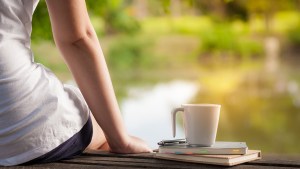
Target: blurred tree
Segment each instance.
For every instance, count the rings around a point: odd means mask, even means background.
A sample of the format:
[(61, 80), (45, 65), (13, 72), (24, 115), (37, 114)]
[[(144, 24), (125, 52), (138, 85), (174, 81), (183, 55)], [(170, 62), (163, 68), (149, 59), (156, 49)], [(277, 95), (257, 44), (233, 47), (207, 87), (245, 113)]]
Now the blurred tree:
[(134, 11), (134, 15), (139, 19), (142, 19), (148, 16), (148, 0), (133, 0)]
[(121, 32), (129, 33), (130, 34), (138, 32), (140, 30), (140, 26), (137, 20), (132, 16), (131, 17), (127, 11), (126, 13), (126, 8), (131, 2), (132, 1), (120, 0), (102, 0), (100, 1), (88, 0), (86, 1), (89, 12), (93, 15), (99, 16), (100, 17), (104, 20), (105, 28), (105, 33), (112, 34), (116, 33)]
[[(110, 34), (119, 33), (127, 33), (131, 34), (140, 31), (140, 24), (136, 19), (143, 15), (147, 16), (154, 15), (163, 15), (170, 14), (173, 16), (179, 16), (188, 13), (199, 14), (206, 14), (211, 16), (221, 22), (231, 19), (237, 19), (246, 20), (260, 16), (264, 18), (265, 22), (265, 28), (266, 32), (272, 32), (272, 26), (271, 22), (274, 14), (280, 10), (297, 10), (300, 6), (300, 0), (277, 0), (274, 6), (274, 1), (270, 0), (249, 1), (245, 0), (212, 0), (208, 1), (196, 0), (153, 0), (149, 1), (143, 0), (101, 0), (101, 1), (85, 0), (90, 14), (95, 17), (97, 23), (97, 19), (102, 20), (104, 24), (104, 33)], [(33, 17), (33, 33), (32, 35), (33, 39), (52, 39), (51, 29), (47, 10), (45, 1), (40, 1)], [(138, 9), (131, 10), (133, 6), (139, 6)]]
[(223, 0), (213, 0), (207, 1), (195, 0), (195, 5), (200, 12), (206, 14), (208, 14), (214, 17), (215, 19), (220, 20), (224, 20), (226, 17), (226, 2)]
[[(156, 16), (161, 16), (170, 15), (174, 17), (179, 17), (183, 15), (184, 14), (194, 14), (194, 8), (193, 4), (194, 0), (152, 0), (150, 1), (148, 0), (146, 4), (147, 4), (147, 8), (149, 12), (149, 15)], [(135, 0), (138, 1), (140, 0)]]
[[(140, 26), (137, 20), (126, 11), (126, 7), (131, 3), (131, 1), (125, 0), (102, 0), (98, 1), (91, 0), (87, 0), (86, 3), (90, 14), (103, 19), (105, 26), (105, 33), (111, 34), (114, 33), (120, 33), (124, 32), (130, 34), (138, 32), (140, 30)], [(52, 40), (52, 34), (50, 21), (47, 8), (45, 1), (41, 0), (38, 5), (33, 16), (33, 25), (32, 40)]]
[(264, 18), (265, 24), (265, 30), (267, 33), (271, 33), (272, 31), (272, 26), (271, 24), (274, 14), (280, 10), (288, 10), (295, 9), (296, 3), (296, 1), (294, 0), (277, 0), (276, 3), (272, 0), (262, 0), (256, 1), (238, 0), (240, 1), (236, 1), (239, 5), (240, 7), (244, 6), (245, 9), (246, 7), (249, 17), (250, 15), (250, 18), (256, 15), (262, 16)]
[(226, 60), (233, 61), (229, 58), (242, 59), (247, 59), (257, 57), (262, 55), (263, 51), (263, 47), (261, 42), (256, 40), (249, 37), (244, 37), (234, 31), (230, 25), (225, 23), (215, 24), (212, 29), (204, 30), (200, 36), (201, 40), (200, 47), (200, 57), (209, 61), (214, 61), (215, 58), (220, 58)]
[(173, 17), (180, 17), (182, 13), (181, 6), (182, 6), (181, 4), (181, 0), (171, 0), (170, 9), (171, 9), (171, 13)]
[(300, 3), (299, 0), (277, 0), (275, 5), (273, 0), (261, 0), (257, 1), (239, 0), (212, 0), (208, 1), (196, 0), (191, 0), (194, 6), (202, 13), (210, 15), (214, 18), (218, 20), (223, 21), (229, 19), (234, 19), (238, 18), (246, 21), (252, 17), (258, 15), (264, 18), (266, 31), (269, 32), (271, 28), (271, 21), (275, 13), (281, 10), (295, 10), (300, 7)]

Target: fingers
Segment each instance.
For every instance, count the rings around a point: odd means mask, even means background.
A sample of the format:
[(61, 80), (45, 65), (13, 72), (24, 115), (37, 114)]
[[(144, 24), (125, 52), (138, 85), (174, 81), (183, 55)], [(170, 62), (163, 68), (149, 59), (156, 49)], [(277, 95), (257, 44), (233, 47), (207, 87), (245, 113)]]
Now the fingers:
[(131, 137), (132, 142), (131, 142), (129, 147), (130, 147), (132, 152), (130, 153), (145, 153), (152, 152), (152, 151), (148, 146), (142, 139), (132, 136)]
[(111, 149), (110, 151), (114, 153), (128, 154), (141, 153), (147, 153), (152, 152), (152, 151), (144, 141), (139, 138), (131, 136), (129, 136), (129, 140), (128, 145), (127, 147), (120, 147), (117, 149)]

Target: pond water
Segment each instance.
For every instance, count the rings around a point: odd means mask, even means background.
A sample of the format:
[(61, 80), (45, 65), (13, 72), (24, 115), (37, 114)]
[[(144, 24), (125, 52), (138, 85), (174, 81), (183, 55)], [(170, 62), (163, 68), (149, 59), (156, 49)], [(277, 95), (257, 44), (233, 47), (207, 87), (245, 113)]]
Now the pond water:
[[(217, 141), (242, 141), (246, 142), (250, 149), (259, 149), (266, 153), (300, 153), (300, 122), (300, 78), (299, 71), (290, 71), (290, 68), (275, 74), (268, 74), (264, 70), (235, 68), (234, 70), (223, 70), (212, 72), (199, 74), (199, 77), (192, 81), (187, 79), (163, 81), (158, 80), (154, 81), (142, 79), (134, 80), (130, 79), (126, 79), (126, 83), (115, 82), (116, 86), (122, 89), (116, 91), (119, 101), (120, 108), (128, 131), (131, 135), (137, 136), (146, 141), (151, 148), (157, 148), (157, 142), (166, 139), (172, 139), (171, 120), (171, 110), (179, 106), (184, 103), (216, 103), (222, 105), (217, 135)], [(184, 132), (182, 128), (182, 122), (180, 113), (177, 122), (177, 133), (176, 138), (184, 138)]]
[[(264, 73), (264, 71), (255, 71), (251, 70), (242, 72), (236, 71), (221, 71), (199, 77), (197, 81), (179, 80), (171, 80), (168, 82), (157, 82), (156, 84), (130, 85), (126, 90), (126, 94), (120, 101), (120, 107), (129, 133), (143, 139), (149, 144), (151, 148), (157, 148), (157, 143), (163, 139), (172, 139), (171, 120), (171, 110), (179, 106), (184, 103), (216, 103), (222, 105), (217, 136), (217, 141), (242, 141), (246, 142), (250, 149), (259, 149), (266, 153), (300, 153), (300, 134), (299, 130), (300, 126), (300, 111), (298, 83), (294, 78), (290, 78), (285, 74), (278, 74), (274, 76)], [(178, 117), (177, 134), (176, 138), (184, 138), (181, 119)]]
[[(176, 80), (165, 83), (159, 83), (153, 86), (148, 88), (142, 87), (133, 87), (128, 89), (128, 96), (121, 102), (120, 106), (125, 122), (127, 128), (130, 134), (137, 136), (145, 140), (152, 149), (157, 148), (157, 143), (163, 139), (172, 139), (171, 120), (171, 110), (176, 107), (178, 107), (183, 103), (188, 103), (197, 93), (200, 87), (193, 82)], [(176, 138), (184, 138), (184, 133), (180, 123), (177, 126), (177, 133)]]

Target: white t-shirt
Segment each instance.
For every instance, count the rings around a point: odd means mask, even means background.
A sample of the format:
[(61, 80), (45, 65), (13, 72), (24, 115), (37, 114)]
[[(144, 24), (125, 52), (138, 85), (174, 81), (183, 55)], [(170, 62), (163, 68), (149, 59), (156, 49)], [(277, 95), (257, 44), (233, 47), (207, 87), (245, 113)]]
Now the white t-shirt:
[(33, 12), (39, 0), (0, 0), (0, 165), (7, 166), (20, 164), (31, 160), (47, 153), (55, 148), (78, 132), (88, 120), (89, 113), (89, 109), (80, 92), (77, 88), (71, 86), (63, 85), (55, 76), (52, 72), (40, 64), (33, 62), (33, 55), (30, 46), (31, 24)]

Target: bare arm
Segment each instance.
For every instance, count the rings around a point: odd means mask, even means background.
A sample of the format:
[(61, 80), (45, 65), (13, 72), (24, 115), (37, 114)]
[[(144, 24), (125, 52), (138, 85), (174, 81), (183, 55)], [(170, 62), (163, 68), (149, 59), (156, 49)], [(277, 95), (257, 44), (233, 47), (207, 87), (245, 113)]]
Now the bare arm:
[(95, 32), (89, 18), (84, 0), (47, 0), (47, 6), (49, 11), (55, 42), (62, 54), (69, 68), (96, 120), (103, 130), (111, 150), (118, 153), (131, 153), (146, 152), (150, 150), (144, 143), (136, 141), (130, 137), (129, 137), (125, 128), (115, 96), (111, 81), (105, 60)]

